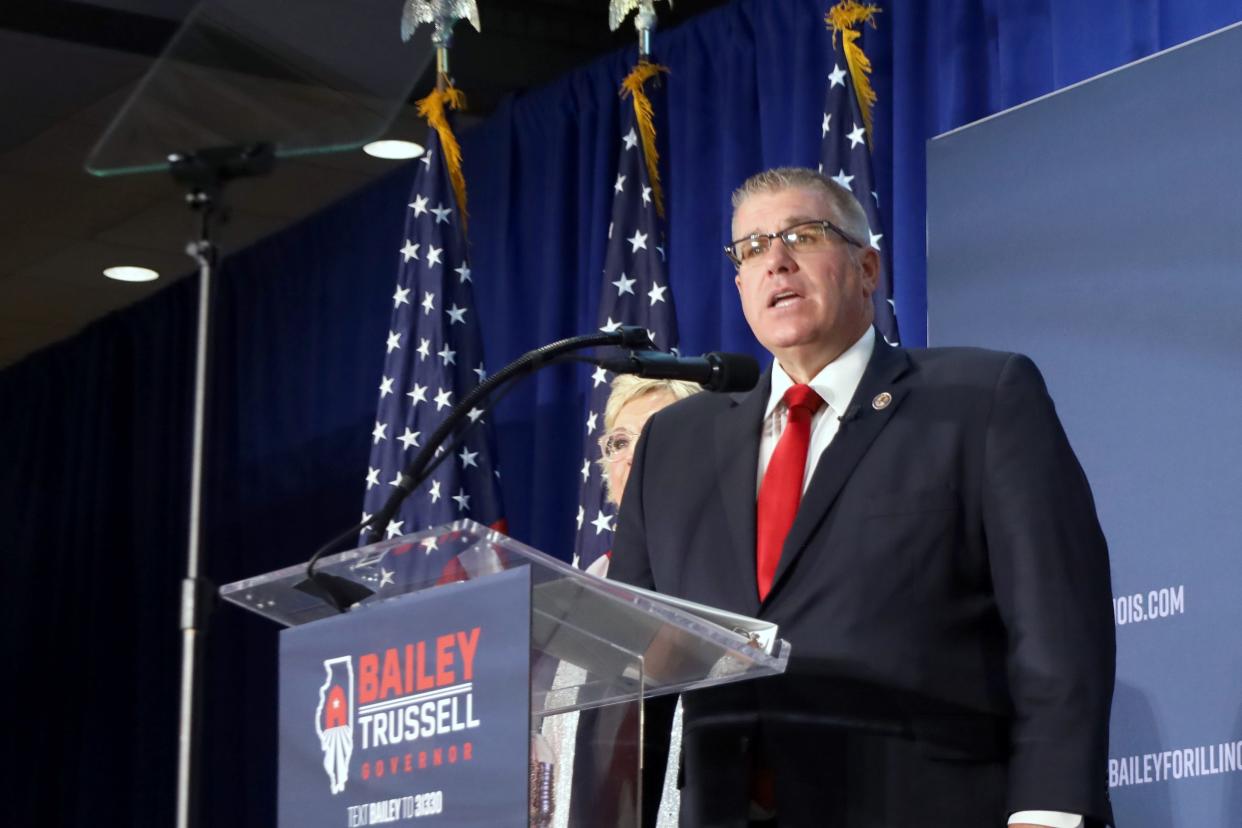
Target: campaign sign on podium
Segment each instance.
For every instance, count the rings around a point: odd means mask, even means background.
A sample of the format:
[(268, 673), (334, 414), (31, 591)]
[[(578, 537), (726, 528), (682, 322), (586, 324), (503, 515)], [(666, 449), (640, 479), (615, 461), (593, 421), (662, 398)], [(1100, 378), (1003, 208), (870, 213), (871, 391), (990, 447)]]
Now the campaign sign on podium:
[(369, 607), (365, 613), (350, 613), (282, 631), (280, 644), (279, 785), (278, 825), (347, 827), (412, 823), (422, 826), (527, 826), (529, 784), (531, 570), (523, 567), (410, 595)]
[[(777, 637), (777, 625), (597, 578), (478, 523), (463, 520), (324, 557), (315, 571), (351, 583), (361, 598), (345, 614), (304, 588), (306, 565), (299, 564), (220, 587), (222, 598), (290, 628), (281, 635), (279, 825), (357, 827), (418, 819), (417, 825), (631, 828), (640, 824), (642, 804), (660, 803), (659, 785), (643, 788), (644, 706), (650, 698), (784, 673), (790, 645)], [(585, 727), (579, 712), (608, 707)]]

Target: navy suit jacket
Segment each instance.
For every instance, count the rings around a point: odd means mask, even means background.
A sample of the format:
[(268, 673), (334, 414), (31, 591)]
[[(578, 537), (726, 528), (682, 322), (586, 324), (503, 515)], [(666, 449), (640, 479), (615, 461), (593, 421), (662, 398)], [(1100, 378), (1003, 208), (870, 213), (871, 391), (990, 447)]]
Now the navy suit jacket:
[(1085, 814), (1090, 822), (1112, 822), (1105, 777), (1115, 653), (1108, 554), (1089, 488), (1036, 366), (1025, 356), (974, 349), (900, 350), (879, 341), (838, 433), (819, 461), (784, 546), (772, 589), (762, 604), (757, 597), (755, 566), (757, 456), (770, 373), (750, 392), (737, 395), (698, 394), (652, 416), (638, 444), (618, 523), (609, 577), (775, 622), (793, 649), (785, 676), (686, 694), (685, 755), (686, 799), (704, 824), (744, 824), (750, 763), (758, 761), (775, 771), (781, 825), (821, 825), (834, 808), (839, 825), (1002, 825), (1010, 812), (1038, 808)]

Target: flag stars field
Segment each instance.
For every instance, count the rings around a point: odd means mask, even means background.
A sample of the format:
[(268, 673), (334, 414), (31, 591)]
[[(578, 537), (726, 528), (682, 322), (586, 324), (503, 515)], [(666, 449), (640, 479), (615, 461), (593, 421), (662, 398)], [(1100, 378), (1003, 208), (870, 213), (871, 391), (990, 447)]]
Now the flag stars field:
[[(603, 333), (615, 333), (624, 325), (640, 326), (659, 347), (676, 346), (677, 336), (672, 297), (664, 268), (665, 250), (658, 243), (662, 237), (656, 183), (650, 176), (644, 148), (652, 136), (645, 134), (635, 115), (635, 107), (647, 91), (628, 88), (633, 99), (621, 104), (622, 122), (616, 135), (617, 166), (600, 184), (611, 181), (612, 207), (607, 227), (607, 242), (596, 324)], [(601, 458), (597, 438), (604, 425), (603, 411), (610, 391), (610, 375), (601, 365), (582, 375), (589, 378), (589, 403), (583, 412), (581, 468), (582, 489), (575, 524), (574, 565), (580, 568), (591, 566), (612, 547), (613, 507), (607, 501), (603, 475), (595, 461)]]
[[(390, 326), (420, 359), (412, 359), (399, 349), (390, 352), (380, 376), (392, 378), (392, 394), (380, 394), (375, 420), (392, 426), (372, 449), (364, 510), (375, 515), (390, 493), (378, 483), (392, 475), (392, 485), (402, 482), (402, 469), (428, 447), (426, 435), (440, 430), (455, 402), (484, 378), (482, 339), (474, 319), (474, 282), (484, 280), (470, 270), (453, 178), (458, 170), (448, 170), (446, 155), (440, 152), (440, 140), (447, 135), (448, 112), (444, 121), (427, 132), (427, 150), (415, 167), (408, 208), (404, 209), (406, 252), (398, 262)], [(493, 437), (484, 413), (475, 407), (462, 427), (468, 428), (468, 449), (451, 440), (429, 452), (433, 458), (446, 458), (452, 443), (453, 462), (431, 464), (431, 473), (419, 482), (394, 517), (403, 532), (425, 529), (459, 519), (467, 512), (474, 520), (503, 529), (503, 513), (494, 464)], [(442, 550), (434, 537), (423, 541), (415, 572), (400, 571), (399, 577), (441, 577), (456, 560), (448, 544)], [(423, 99), (431, 109), (446, 106), (438, 96)], [(401, 559), (403, 567), (412, 559)]]
[[(836, 37), (832, 37), (833, 69), (827, 79), (823, 109), (824, 125), (820, 149), (819, 170), (841, 186), (859, 195), (870, 192), (872, 199), (860, 199), (869, 227), (869, 244), (881, 253), (881, 275), (872, 301), (875, 311), (875, 326), (886, 342), (895, 343), (899, 341), (896, 311), (889, 301), (893, 294), (893, 277), (889, 252), (881, 247), (885, 225), (879, 209), (879, 199), (874, 187), (875, 180), (868, 141), (868, 125), (870, 114), (860, 103), (874, 94), (865, 60), (852, 60), (845, 50), (846, 36)], [(827, 128), (829, 123), (836, 123), (840, 128), (831, 130)], [(847, 133), (842, 125), (853, 125)]]

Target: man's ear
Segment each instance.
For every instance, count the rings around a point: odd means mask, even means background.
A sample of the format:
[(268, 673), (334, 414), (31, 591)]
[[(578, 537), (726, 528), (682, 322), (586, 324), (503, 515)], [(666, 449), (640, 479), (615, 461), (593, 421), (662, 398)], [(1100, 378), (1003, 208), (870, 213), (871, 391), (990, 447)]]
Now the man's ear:
[(865, 292), (868, 299), (874, 293), (878, 286), (880, 277), (881, 261), (879, 252), (873, 247), (867, 245), (861, 253), (859, 264), (862, 275)]

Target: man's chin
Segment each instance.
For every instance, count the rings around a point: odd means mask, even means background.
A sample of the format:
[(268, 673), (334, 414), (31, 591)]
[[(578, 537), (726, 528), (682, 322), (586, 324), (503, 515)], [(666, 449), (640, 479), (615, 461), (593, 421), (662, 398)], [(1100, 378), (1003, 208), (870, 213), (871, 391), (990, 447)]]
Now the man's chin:
[(779, 359), (783, 355), (794, 357), (805, 354), (812, 354), (824, 349), (825, 345), (820, 338), (807, 331), (786, 331), (780, 335), (770, 336), (760, 341), (767, 350)]

